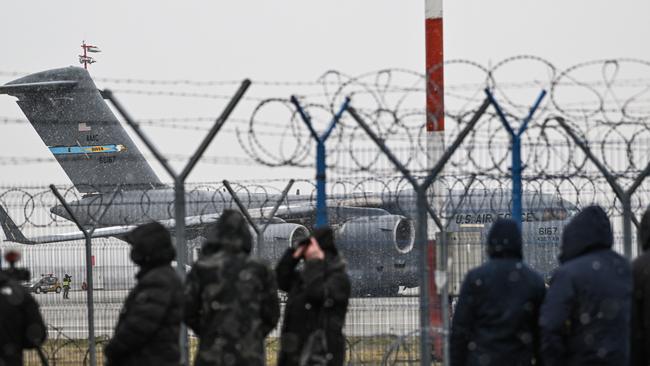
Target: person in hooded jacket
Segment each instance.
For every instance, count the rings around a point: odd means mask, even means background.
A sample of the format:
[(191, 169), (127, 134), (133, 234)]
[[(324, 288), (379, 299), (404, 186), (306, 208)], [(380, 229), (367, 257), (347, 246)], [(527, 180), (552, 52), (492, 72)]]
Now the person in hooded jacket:
[(635, 259), (632, 265), (634, 288), (633, 286), (632, 319), (632, 332), (631, 347), (632, 365), (637, 366), (646, 366), (650, 365), (650, 208), (644, 212), (638, 234), (639, 245), (644, 252)]
[(187, 278), (184, 299), (184, 317), (186, 324), (199, 336), (199, 345), (195, 365), (199, 366), (242, 365), (265, 365), (264, 339), (275, 327), (278, 321), (280, 312), (278, 295), (274, 272), (263, 262), (249, 257), (252, 247), (252, 237), (249, 227), (241, 213), (233, 210), (224, 210), (218, 221), (209, 231), (199, 259), (194, 265)]
[[(342, 366), (345, 358), (345, 339), (342, 332), (344, 324), (351, 290), (351, 286), (345, 263), (334, 244), (334, 235), (332, 229), (328, 227), (314, 230), (313, 235), (296, 248), (288, 248), (276, 267), (279, 288), (288, 293), (283, 324), (281, 331), (280, 349), (278, 366), (302, 365), (309, 357), (319, 357), (330, 366)], [(320, 329), (324, 336), (324, 347), (315, 335)], [(297, 265), (304, 259), (304, 267), (300, 270)], [(319, 351), (325, 354), (310, 354), (315, 351)]]
[(509, 219), (498, 219), (491, 227), (487, 240), (487, 252), (490, 259), (482, 265), (468, 272), (462, 284), (452, 323), (450, 342), (450, 358), (452, 366), (479, 365), (531, 365), (538, 357), (539, 344), (537, 323), (541, 304), (545, 293), (545, 285), (542, 277), (522, 261), (522, 239), (518, 223)]
[(613, 236), (610, 222), (604, 210), (598, 206), (589, 206), (576, 215), (565, 227), (562, 236), (559, 260), (561, 265), (553, 274), (542, 308), (539, 322), (541, 331), (542, 357), (544, 366), (597, 365), (627, 365), (629, 361), (632, 280), (630, 264), (627, 260), (612, 250)]
[(179, 335), (182, 312), (182, 285), (179, 277), (170, 264), (175, 257), (175, 251), (172, 245), (169, 231), (159, 223), (153, 222), (139, 226), (125, 236), (126, 241), (132, 245), (131, 260), (141, 268), (136, 276), (137, 282), (134, 288), (129, 292), (119, 316), (113, 336), (103, 351), (108, 365), (133, 366), (155, 365), (160, 366), (180, 365)]
[(23, 365), (23, 350), (37, 348), (46, 340), (46, 328), (39, 310), (39, 306), (33, 297), (16, 281), (0, 270), (0, 366), (18, 366)]

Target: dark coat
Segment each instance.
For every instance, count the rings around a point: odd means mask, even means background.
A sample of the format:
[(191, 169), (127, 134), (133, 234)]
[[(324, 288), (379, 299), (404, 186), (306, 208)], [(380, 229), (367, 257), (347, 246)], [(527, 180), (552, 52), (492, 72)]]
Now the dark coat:
[(135, 366), (156, 365), (164, 366), (180, 365), (179, 334), (182, 312), (182, 286), (178, 275), (170, 265), (175, 256), (169, 232), (158, 223), (141, 225), (127, 236), (127, 241), (132, 244), (131, 259), (142, 268), (136, 276), (138, 282), (128, 295), (119, 316), (114, 335), (105, 348), (104, 352), (109, 365), (131, 365)]
[(542, 358), (545, 366), (566, 365), (627, 365), (629, 361), (630, 307), (632, 288), (632, 278), (629, 262), (611, 249), (613, 242), (613, 235), (609, 220), (603, 209), (597, 206), (589, 206), (574, 217), (564, 229), (562, 236), (561, 250), (559, 258), (561, 265), (554, 273), (541, 311), (540, 324), (542, 339)]
[(15, 281), (10, 279), (4, 274), (0, 272), (0, 365), (7, 366), (18, 366), (23, 364), (23, 349), (29, 349), (38, 347), (43, 343), (46, 337), (46, 328), (40, 313), (38, 305), (32, 296), (24, 290), (20, 284)]
[(209, 235), (202, 251), (202, 256), (194, 265), (188, 276), (185, 289), (185, 302), (184, 317), (186, 324), (199, 336), (199, 349), (195, 364), (203, 366), (212, 365), (264, 365), (265, 357), (263, 341), (276, 325), (280, 314), (278, 295), (274, 272), (265, 264), (249, 257), (252, 242), (249, 228), (240, 213), (227, 209)]
[(493, 225), (488, 236), (487, 247), (490, 260), (484, 264), (470, 271), (465, 277), (453, 318), (450, 342), (451, 364), (455, 366), (474, 365), (531, 365), (532, 360), (538, 356), (538, 335), (537, 321), (545, 290), (543, 278), (522, 261), (522, 243), (520, 231), (516, 223), (511, 220), (498, 219)]
[(640, 245), (644, 252), (634, 260), (633, 265), (634, 291), (632, 306), (633, 310), (632, 315), (632, 332), (631, 347), (632, 365), (637, 366), (646, 366), (650, 365), (650, 210), (646, 210), (642, 219), (638, 237)]
[(345, 357), (345, 340), (342, 330), (345, 320), (351, 288), (344, 261), (338, 254), (333, 242), (333, 232), (329, 229), (316, 230), (314, 234), (325, 254), (325, 260), (305, 260), (303, 270), (296, 268), (301, 260), (293, 258), (294, 249), (289, 248), (281, 259), (276, 268), (276, 272), (280, 289), (288, 293), (281, 335), (281, 346), (278, 363), (279, 366), (288, 366), (299, 365), (301, 353), (306, 341), (313, 332), (324, 328), (330, 360), (327, 365), (337, 366), (343, 365)]

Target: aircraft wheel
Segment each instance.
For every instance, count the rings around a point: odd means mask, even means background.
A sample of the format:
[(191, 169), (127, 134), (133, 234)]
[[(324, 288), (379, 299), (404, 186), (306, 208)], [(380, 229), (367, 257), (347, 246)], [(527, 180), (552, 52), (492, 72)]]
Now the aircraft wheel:
[(40, 294), (42, 291), (40, 287), (37, 287), (35, 290), (35, 292), (36, 294)]
[(58, 295), (61, 291), (61, 287), (57, 287), (55, 291)]

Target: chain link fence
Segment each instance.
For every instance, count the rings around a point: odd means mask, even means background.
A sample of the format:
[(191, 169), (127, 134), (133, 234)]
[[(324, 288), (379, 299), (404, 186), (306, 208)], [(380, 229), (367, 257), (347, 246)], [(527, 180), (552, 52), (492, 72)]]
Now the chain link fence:
[[(443, 159), (431, 162), (424, 122), (424, 75), (394, 68), (352, 77), (332, 70), (313, 83), (277, 86), (285, 88), (318, 88), (318, 92), (303, 92), (297, 96), (318, 131), (337, 112), (345, 97), (351, 97), (351, 109), (344, 113), (326, 144), (328, 217), (337, 234), (337, 243), (347, 262), (354, 290), (345, 324), (347, 364), (392, 365), (421, 363), (423, 351), (436, 363), (444, 363), (449, 320), (465, 273), (486, 260), (484, 239), (494, 219), (512, 216), (514, 166), (511, 160), (511, 139), (492, 105), (486, 102), (485, 88), (489, 89), (514, 127), (528, 114), (533, 97), (543, 89), (549, 93), (521, 136), (521, 197), (525, 260), (548, 279), (556, 266), (562, 228), (579, 209), (597, 203), (609, 213), (615, 232), (615, 249), (631, 258), (637, 254), (634, 225), (649, 203), (650, 129), (650, 63), (625, 59), (592, 61), (562, 69), (541, 58), (520, 55), (487, 67), (461, 59), (444, 64), (449, 79), (460, 76), (473, 82), (447, 85), (444, 144), (435, 155)], [(33, 273), (29, 288), (35, 295), (48, 326), (48, 340), (44, 348), (51, 365), (91, 364), (88, 321), (88, 266), (92, 267), (94, 326), (97, 365), (103, 363), (101, 347), (110, 337), (123, 301), (135, 281), (128, 245), (115, 237), (93, 238), (89, 264), (85, 244), (81, 239), (38, 245), (15, 244), (21, 233), (25, 239), (78, 231), (47, 186), (11, 186), (0, 188), (0, 203), (14, 226), (2, 219), (6, 237), (1, 249), (20, 247), (24, 265)], [(177, 179), (176, 190), (184, 200), (183, 254), (188, 260), (175, 264), (181, 274), (198, 257), (205, 229), (225, 207), (246, 210), (257, 235), (256, 253), (273, 265), (286, 248), (312, 228), (317, 199), (315, 180), (299, 178), (289, 185), (289, 179), (238, 180), (192, 184)], [(297, 112), (287, 97), (255, 97), (246, 100), (253, 105), (233, 117), (231, 133), (244, 156), (237, 161), (274, 169), (295, 168), (314, 172), (315, 146)], [(106, 195), (84, 196), (73, 186), (56, 187), (83, 223), (103, 227), (117, 225), (111, 210), (122, 213), (120, 225), (125, 227), (154, 219), (168, 222), (177, 235), (173, 187), (153, 187), (136, 191), (118, 190), (110, 201)], [(121, 106), (117, 112), (132, 126), (167, 125), (211, 131), (212, 138), (229, 119), (226, 113), (210, 128), (203, 128), (201, 119), (136, 123)], [(275, 365), (279, 344), (277, 328), (267, 339), (267, 363)], [(62, 299), (60, 283), (65, 273), (72, 276), (70, 299)], [(188, 357), (193, 358), (197, 343), (192, 334), (187, 341)], [(39, 364), (36, 355), (29, 352), (27, 364)], [(219, 178), (228, 178), (230, 170), (221, 168)], [(199, 148), (191, 160), (202, 160)], [(219, 94), (201, 92), (205, 98)], [(152, 88), (167, 84), (147, 83)], [(428, 284), (423, 296), (421, 282)]]

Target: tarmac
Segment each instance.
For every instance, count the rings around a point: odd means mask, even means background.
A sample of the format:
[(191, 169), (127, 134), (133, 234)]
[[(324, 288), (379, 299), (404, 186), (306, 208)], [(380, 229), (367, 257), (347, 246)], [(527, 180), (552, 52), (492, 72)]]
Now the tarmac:
[[(344, 333), (349, 337), (364, 337), (389, 335), (398, 336), (410, 334), (418, 329), (419, 317), (419, 311), (418, 298), (413, 296), (399, 296), (386, 298), (355, 298), (351, 299), (347, 315)], [(63, 299), (62, 293), (33, 294), (40, 306), (41, 312), (45, 321), (49, 326), (49, 338), (88, 339), (87, 306), (86, 291), (70, 291), (68, 299)], [(94, 300), (95, 337), (110, 337), (117, 321), (122, 304), (128, 293), (126, 290), (97, 290), (93, 292)], [(270, 336), (277, 336), (277, 328)]]

